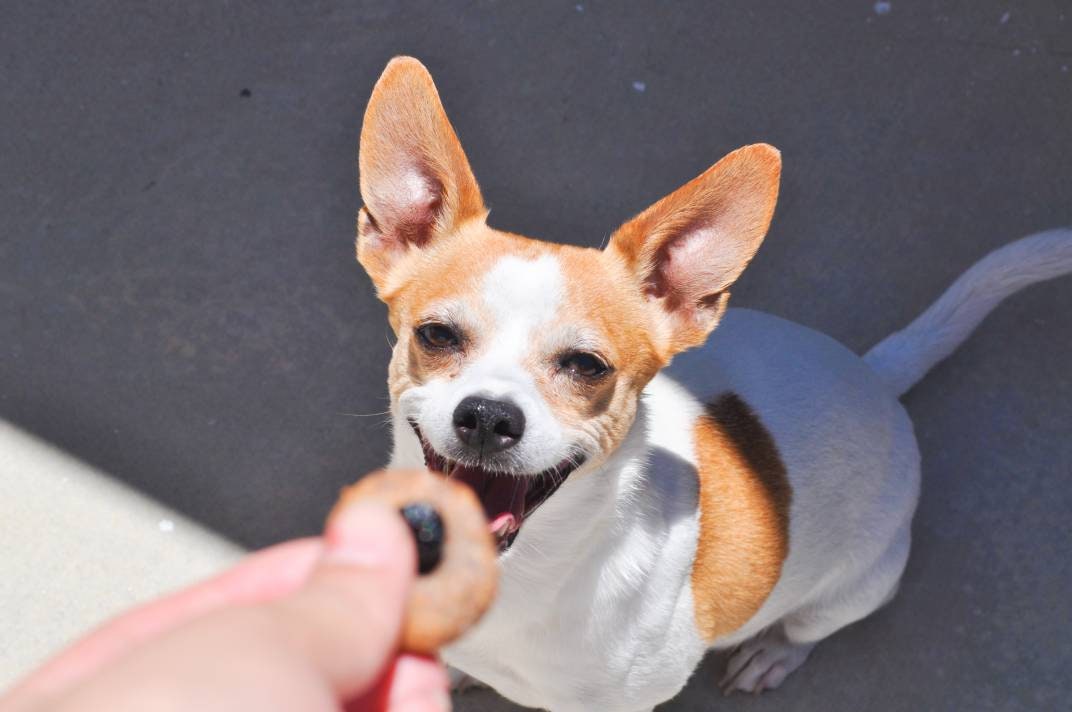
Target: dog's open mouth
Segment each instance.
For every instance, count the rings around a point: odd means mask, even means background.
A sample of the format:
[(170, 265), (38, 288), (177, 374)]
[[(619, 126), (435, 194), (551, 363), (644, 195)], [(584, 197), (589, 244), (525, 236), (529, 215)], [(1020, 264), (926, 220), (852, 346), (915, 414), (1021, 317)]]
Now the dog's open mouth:
[(453, 461), (437, 453), (424, 438), (416, 424), (411, 422), (422, 447), (427, 468), (464, 483), (473, 489), (483, 506), (490, 530), (495, 538), (501, 553), (508, 549), (515, 539), (524, 521), (562, 485), (570, 474), (583, 464), (583, 458), (577, 457), (566, 460), (553, 467), (538, 473), (513, 473), (488, 470), (476, 465)]

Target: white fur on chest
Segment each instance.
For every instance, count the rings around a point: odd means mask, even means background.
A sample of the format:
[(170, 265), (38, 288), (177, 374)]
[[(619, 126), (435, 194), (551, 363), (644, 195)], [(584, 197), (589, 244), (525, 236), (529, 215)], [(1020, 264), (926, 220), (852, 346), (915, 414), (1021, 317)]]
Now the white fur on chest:
[(677, 692), (706, 649), (695, 628), (689, 579), (698, 530), (697, 495), (690, 426), (696, 408), (670, 382), (650, 389), (642, 413), (626, 441), (605, 466), (595, 471), (579, 471), (528, 520), (510, 551), (503, 558), (499, 598), (485, 619), (459, 643), (444, 651), (444, 659), (522, 704), (555, 710), (645, 710)]

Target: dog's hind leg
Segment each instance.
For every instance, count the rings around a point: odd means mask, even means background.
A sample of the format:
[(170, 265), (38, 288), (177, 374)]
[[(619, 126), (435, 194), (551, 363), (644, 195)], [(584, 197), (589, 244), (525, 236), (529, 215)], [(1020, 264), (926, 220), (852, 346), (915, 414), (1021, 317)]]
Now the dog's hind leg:
[(805, 661), (816, 643), (794, 643), (789, 640), (780, 622), (738, 646), (730, 656), (725, 674), (719, 685), (725, 695), (737, 691), (757, 693), (778, 687), (785, 678)]
[(818, 642), (841, 628), (865, 617), (888, 602), (895, 594), (907, 560), (910, 540), (907, 523), (887, 550), (854, 585), (840, 585), (837, 590), (822, 596), (819, 601), (806, 605), (742, 644), (731, 654), (725, 676), (719, 684), (725, 694), (738, 691), (757, 693), (775, 688), (794, 670), (801, 665)]

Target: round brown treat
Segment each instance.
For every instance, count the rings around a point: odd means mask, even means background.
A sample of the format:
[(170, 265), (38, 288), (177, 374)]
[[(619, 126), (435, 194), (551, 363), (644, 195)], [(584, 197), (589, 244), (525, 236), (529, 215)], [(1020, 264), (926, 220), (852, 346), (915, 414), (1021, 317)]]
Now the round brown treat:
[(496, 550), (480, 503), (469, 487), (423, 470), (382, 470), (367, 475), (355, 484), (344, 489), (329, 518), (336, 516), (342, 509), (362, 499), (381, 501), (396, 510), (415, 502), (431, 505), (443, 520), (444, 538), (440, 560), (432, 571), (418, 577), (411, 591), (401, 637), (401, 649), (408, 652), (432, 655), (441, 647), (453, 641), (478, 621), (491, 603), (497, 588)]

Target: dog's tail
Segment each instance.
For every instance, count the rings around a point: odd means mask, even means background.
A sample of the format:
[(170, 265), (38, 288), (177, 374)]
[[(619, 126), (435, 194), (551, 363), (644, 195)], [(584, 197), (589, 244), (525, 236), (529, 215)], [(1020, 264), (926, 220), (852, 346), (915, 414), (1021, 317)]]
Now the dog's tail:
[(935, 365), (954, 351), (1002, 300), (1023, 288), (1035, 283), (1072, 273), (1072, 228), (1060, 228), (1028, 236), (991, 252), (964, 273), (925, 311), (905, 328), (888, 336), (866, 353), (864, 359), (898, 396), (905, 393)]

